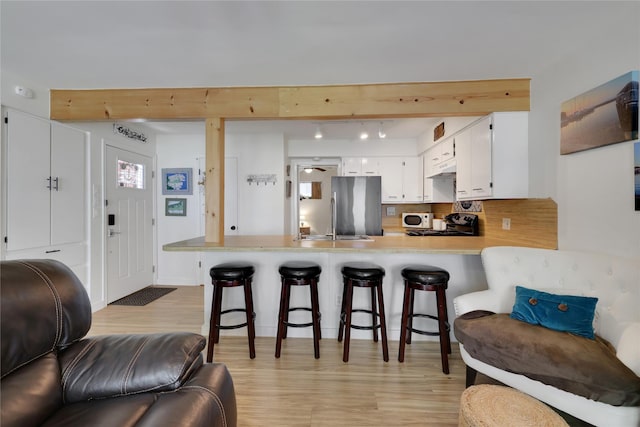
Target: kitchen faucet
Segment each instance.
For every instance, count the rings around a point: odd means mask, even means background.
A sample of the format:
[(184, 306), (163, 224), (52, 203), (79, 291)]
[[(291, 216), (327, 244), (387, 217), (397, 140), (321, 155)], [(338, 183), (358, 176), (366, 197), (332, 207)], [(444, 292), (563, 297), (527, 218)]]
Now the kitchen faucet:
[(336, 224), (337, 220), (336, 215), (337, 217), (336, 199), (337, 193), (333, 191), (331, 199), (331, 232), (332, 240), (336, 240)]

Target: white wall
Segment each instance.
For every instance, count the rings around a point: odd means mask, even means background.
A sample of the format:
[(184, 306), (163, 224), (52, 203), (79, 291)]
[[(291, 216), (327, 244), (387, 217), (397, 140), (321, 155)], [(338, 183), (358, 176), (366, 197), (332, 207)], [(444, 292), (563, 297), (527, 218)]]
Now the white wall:
[[(418, 151), (421, 153), (432, 147), (435, 144), (441, 142), (445, 139), (454, 134), (476, 120), (480, 118), (479, 116), (477, 117), (452, 117), (439, 121), (427, 131), (418, 137)], [(434, 130), (441, 122), (445, 122), (445, 135), (436, 141), (433, 140)]]
[[(226, 134), (225, 139), (225, 156), (238, 158), (238, 231), (240, 235), (279, 235), (284, 234), (285, 224), (285, 206), (282, 202), (285, 198), (285, 192), (286, 178), (284, 160), (285, 159), (283, 134), (265, 134), (261, 135), (247, 134)], [(276, 174), (276, 184), (248, 184), (247, 175), (262, 175), (265, 174)]]
[[(38, 85), (31, 81), (26, 80), (22, 77), (11, 72), (3, 69), (1, 81), (1, 104), (25, 112), (47, 119), (49, 118), (49, 107), (50, 101), (49, 92), (49, 88)], [(28, 88), (33, 91), (33, 98), (25, 98), (15, 94), (15, 86), (20, 86)]]
[(157, 210), (156, 214), (157, 244), (156, 280), (157, 284), (175, 285), (191, 285), (200, 283), (201, 271), (198, 265), (201, 255), (197, 252), (168, 252), (161, 250), (164, 244), (196, 237), (201, 235), (200, 226), (200, 218), (201, 214), (200, 201), (202, 186), (197, 185), (198, 175), (198, 166), (197, 157), (205, 157), (205, 135), (158, 135), (157, 140), (157, 164), (156, 177), (161, 178), (163, 168), (192, 168), (193, 195), (182, 195), (178, 197), (187, 199), (187, 216), (165, 216), (165, 200), (174, 196), (162, 195), (162, 185), (156, 185)]
[(638, 20), (640, 5), (635, 4), (636, 14), (630, 13), (619, 24), (617, 30), (595, 39), (585, 39), (576, 45), (575, 53), (542, 72), (532, 77), (531, 87), (530, 142), (530, 191), (533, 197), (551, 197), (558, 203), (558, 216), (559, 248), (635, 256), (640, 256), (640, 212), (634, 211), (633, 184), (633, 142), (625, 142), (572, 154), (560, 156), (560, 109), (561, 103), (632, 70), (640, 70), (640, 26)]

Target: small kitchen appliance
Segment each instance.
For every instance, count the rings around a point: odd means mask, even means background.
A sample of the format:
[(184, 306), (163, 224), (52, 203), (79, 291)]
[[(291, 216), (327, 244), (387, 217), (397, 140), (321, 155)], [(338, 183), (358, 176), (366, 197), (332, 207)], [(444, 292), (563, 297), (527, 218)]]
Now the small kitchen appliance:
[(402, 226), (406, 228), (427, 229), (432, 228), (432, 224), (434, 217), (434, 213), (402, 213)]
[(446, 227), (444, 230), (427, 229), (412, 229), (406, 232), (407, 235), (412, 236), (475, 236), (479, 235), (478, 219), (477, 215), (468, 213), (453, 213), (445, 216), (444, 220)]

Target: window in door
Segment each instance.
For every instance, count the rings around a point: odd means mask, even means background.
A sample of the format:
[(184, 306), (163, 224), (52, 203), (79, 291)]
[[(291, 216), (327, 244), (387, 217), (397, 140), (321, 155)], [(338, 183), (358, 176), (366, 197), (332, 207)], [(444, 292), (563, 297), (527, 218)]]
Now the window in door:
[(133, 163), (118, 159), (118, 172), (117, 177), (118, 183), (118, 187), (137, 189), (144, 189), (144, 164)]

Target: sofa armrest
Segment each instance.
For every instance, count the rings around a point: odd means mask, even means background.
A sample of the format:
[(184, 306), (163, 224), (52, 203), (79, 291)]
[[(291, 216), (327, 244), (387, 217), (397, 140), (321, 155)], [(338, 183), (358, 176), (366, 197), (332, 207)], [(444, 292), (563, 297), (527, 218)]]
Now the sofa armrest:
[(623, 362), (628, 367), (637, 375), (640, 377), (640, 322), (634, 322), (625, 327), (620, 337), (616, 350), (617, 350), (616, 354), (619, 360)]
[(61, 370), (63, 397), (66, 404), (91, 399), (120, 396), (144, 392), (174, 390), (184, 383), (203, 363), (201, 352), (206, 344), (205, 338), (198, 334), (177, 332), (173, 333), (137, 335), (110, 335), (91, 337), (75, 343), (61, 351), (59, 355)]
[(501, 312), (500, 309), (501, 305), (500, 302), (499, 293), (490, 289), (488, 290), (479, 291), (457, 296), (459, 297), (454, 298), (454, 308), (457, 317), (468, 312), (478, 310), (484, 310), (496, 313)]
[(236, 401), (233, 381), (227, 367), (221, 363), (206, 363), (182, 386), (173, 392), (157, 394), (156, 403), (148, 410), (143, 418), (137, 423), (135, 427), (154, 427), (161, 426), (184, 427), (200, 426), (217, 427), (236, 427), (238, 423)]

